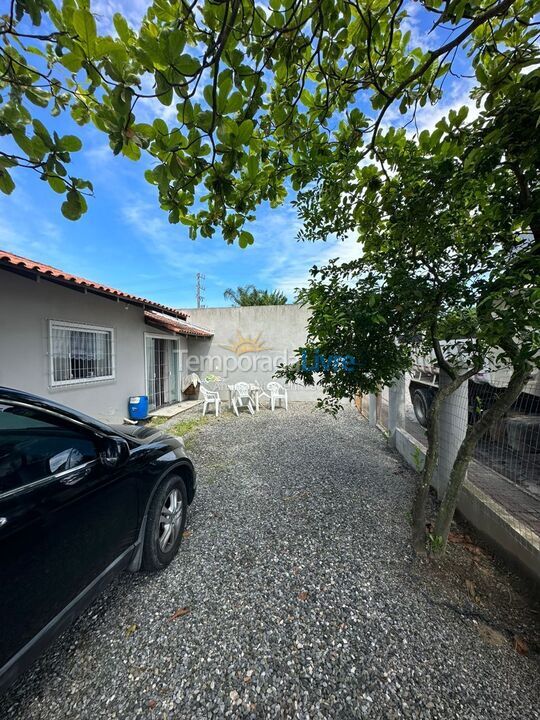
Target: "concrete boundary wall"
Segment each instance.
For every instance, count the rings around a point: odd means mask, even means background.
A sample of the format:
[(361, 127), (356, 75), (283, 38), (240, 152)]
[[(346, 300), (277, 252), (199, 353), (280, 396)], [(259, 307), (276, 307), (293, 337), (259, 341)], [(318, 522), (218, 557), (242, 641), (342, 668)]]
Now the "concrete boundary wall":
[(540, 538), (533, 532), (525, 532), (521, 523), (516, 522), (515, 518), (504, 508), (466, 479), (462, 489), (458, 504), (459, 511), (477, 530), (503, 550), (505, 554), (516, 560), (522, 565), (540, 582)]
[(395, 434), (394, 446), (409, 466), (418, 472), (422, 472), (424, 466), (425, 456), (425, 448), (412, 436), (404, 430), (397, 428)]
[[(209, 339), (193, 343), (194, 352), (191, 358), (191, 371), (197, 373), (203, 381), (206, 375), (211, 374), (219, 376), (221, 380), (217, 387), (223, 399), (227, 398), (227, 385), (242, 381), (247, 382), (258, 382), (264, 387), (272, 380), (279, 365), (294, 362), (297, 358), (296, 350), (306, 343), (309, 310), (301, 305), (286, 305), (189, 309), (190, 322), (211, 329), (215, 336)], [(321, 396), (320, 389), (291, 383), (288, 387), (289, 399), (311, 401)]]

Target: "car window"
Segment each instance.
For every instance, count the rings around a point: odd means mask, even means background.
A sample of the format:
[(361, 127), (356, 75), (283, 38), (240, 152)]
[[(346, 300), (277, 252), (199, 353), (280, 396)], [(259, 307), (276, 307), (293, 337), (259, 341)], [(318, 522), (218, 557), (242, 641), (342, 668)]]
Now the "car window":
[(63, 471), (75, 468), (84, 463), (97, 458), (97, 449), (92, 435), (79, 431), (69, 424), (34, 409), (0, 402), (0, 494)]

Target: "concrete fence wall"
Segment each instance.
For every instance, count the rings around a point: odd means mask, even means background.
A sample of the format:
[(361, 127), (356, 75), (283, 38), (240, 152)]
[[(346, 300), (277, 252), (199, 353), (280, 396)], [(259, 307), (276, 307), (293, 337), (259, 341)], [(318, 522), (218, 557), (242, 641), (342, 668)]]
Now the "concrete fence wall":
[[(242, 381), (257, 382), (264, 386), (273, 379), (279, 365), (294, 362), (297, 358), (296, 350), (305, 344), (309, 314), (308, 309), (297, 305), (209, 308), (188, 310), (191, 322), (213, 330), (213, 338), (192, 344), (191, 371), (197, 373), (203, 380), (207, 374), (214, 374), (223, 379), (218, 386), (223, 398), (227, 397), (227, 385)], [(288, 386), (290, 400), (315, 400), (321, 393), (315, 389), (296, 384)]]

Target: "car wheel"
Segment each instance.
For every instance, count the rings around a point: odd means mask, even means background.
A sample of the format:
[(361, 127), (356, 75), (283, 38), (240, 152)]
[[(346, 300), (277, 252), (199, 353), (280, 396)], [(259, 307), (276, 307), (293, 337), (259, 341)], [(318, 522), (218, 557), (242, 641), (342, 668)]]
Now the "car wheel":
[(147, 518), (143, 550), (142, 569), (149, 571), (156, 571), (165, 568), (172, 560), (178, 551), (181, 542), (187, 515), (187, 495), (185, 486), (182, 478), (176, 475), (171, 475), (163, 481), (157, 490), (151, 502)]
[(414, 412), (417, 420), (422, 427), (427, 427), (427, 422), (428, 410), (431, 403), (428, 395), (423, 389), (416, 389), (413, 394), (413, 398), (412, 399)]

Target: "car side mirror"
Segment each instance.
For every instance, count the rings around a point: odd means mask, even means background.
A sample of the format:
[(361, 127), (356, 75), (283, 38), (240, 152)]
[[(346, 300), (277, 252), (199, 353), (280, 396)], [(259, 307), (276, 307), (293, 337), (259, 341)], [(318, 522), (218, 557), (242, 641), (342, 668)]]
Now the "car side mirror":
[(127, 462), (130, 454), (130, 450), (128, 442), (124, 438), (118, 437), (105, 437), (102, 442), (99, 455), (102, 465), (110, 469), (119, 467)]

